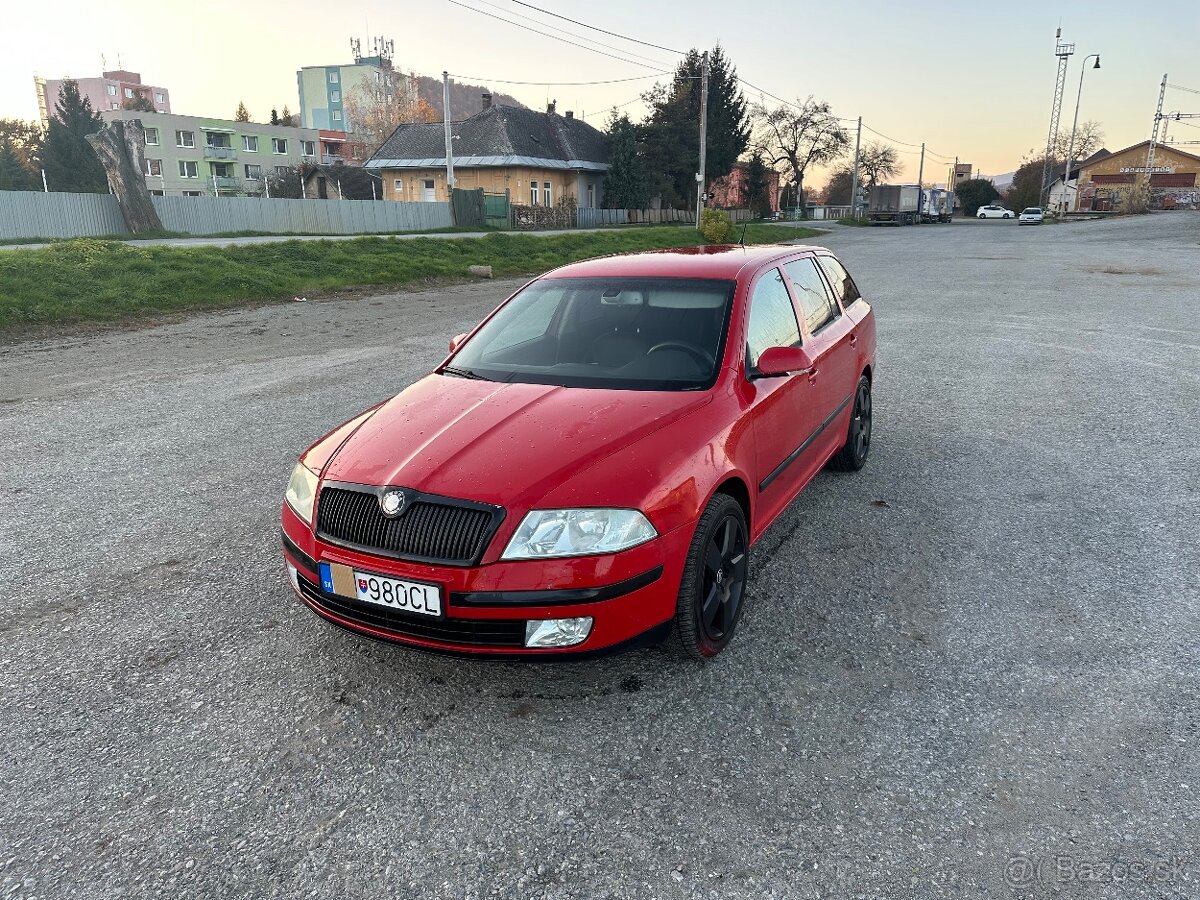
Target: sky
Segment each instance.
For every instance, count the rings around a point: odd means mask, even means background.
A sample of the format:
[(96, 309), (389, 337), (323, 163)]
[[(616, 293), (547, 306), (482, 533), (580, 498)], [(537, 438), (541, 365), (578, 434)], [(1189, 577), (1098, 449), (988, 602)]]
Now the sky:
[[(1153, 4), (1015, 0), (999, 3), (941, 0), (753, 0), (745, 5), (712, 0), (529, 0), (537, 7), (645, 42), (682, 50), (722, 45), (743, 79), (788, 101), (813, 95), (850, 120), (863, 116), (863, 141), (886, 135), (900, 153), (905, 180), (916, 180), (921, 141), (927, 144), (925, 182), (944, 180), (950, 159), (957, 157), (987, 176), (1012, 171), (1032, 148), (1045, 147), (1056, 70), (1055, 29), (1061, 25), (1064, 41), (1075, 42), (1061, 118), (1069, 129), (1084, 56), (1101, 53), (1102, 68), (1086, 72), (1079, 116), (1102, 123), (1107, 148), (1116, 150), (1148, 138), (1164, 72), (1170, 83), (1200, 90), (1200, 0), (1160, 0)], [(297, 68), (350, 62), (350, 37), (386, 36), (394, 41), (397, 66), (434, 77), (446, 70), (463, 81), (483, 82), (538, 109), (550, 98), (600, 127), (615, 104), (639, 119), (645, 108), (637, 98), (679, 59), (666, 50), (635, 44), (547, 16), (509, 0), (461, 0), (477, 12), (446, 0), (349, 0), (332, 11), (328, 3), (309, 0), (258, 0), (254, 3), (156, 4), (152, 16), (142, 0), (56, 0), (50, 8), (24, 2), (7, 11), (0, 39), (0, 117), (37, 118), (33, 77), (98, 76), (103, 63), (141, 72), (145, 82), (169, 88), (175, 113), (231, 118), (240, 100), (257, 120), (266, 120), (272, 106), (298, 109)], [(1200, 112), (1200, 94), (1168, 89), (1166, 111)], [(1200, 138), (1200, 127), (1173, 126), (1173, 138)], [(608, 84), (550, 85), (545, 83), (639, 79)], [(558, 37), (624, 58), (616, 59), (554, 39)], [(746, 87), (750, 101), (765, 99)]]

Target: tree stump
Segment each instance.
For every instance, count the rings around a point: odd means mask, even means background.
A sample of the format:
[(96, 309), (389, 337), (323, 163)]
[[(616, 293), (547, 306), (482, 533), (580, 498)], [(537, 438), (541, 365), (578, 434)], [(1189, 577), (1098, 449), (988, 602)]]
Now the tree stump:
[(87, 136), (87, 140), (96, 152), (104, 168), (111, 191), (115, 195), (129, 231), (134, 234), (150, 231), (162, 231), (163, 227), (145, 183), (145, 130), (140, 119), (125, 120), (115, 119), (98, 132)]

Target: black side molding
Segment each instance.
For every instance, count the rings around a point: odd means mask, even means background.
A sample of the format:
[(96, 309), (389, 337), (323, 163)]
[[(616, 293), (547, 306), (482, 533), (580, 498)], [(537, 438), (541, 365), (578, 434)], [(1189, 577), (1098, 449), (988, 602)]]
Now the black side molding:
[(803, 442), (760, 483), (759, 488), (760, 493), (766, 490), (774, 480), (807, 449), (850, 403), (855, 394), (851, 394), (844, 400), (838, 406)]
[(662, 576), (664, 569), (661, 565), (654, 569), (615, 584), (595, 588), (575, 589), (450, 593), (451, 605), (477, 606), (544, 606), (595, 603), (610, 600), (633, 592), (654, 583)]

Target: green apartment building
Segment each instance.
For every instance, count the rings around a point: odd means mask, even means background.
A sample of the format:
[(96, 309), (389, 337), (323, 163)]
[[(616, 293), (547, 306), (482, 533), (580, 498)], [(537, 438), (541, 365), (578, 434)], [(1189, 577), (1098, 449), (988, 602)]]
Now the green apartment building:
[(308, 66), (297, 71), (301, 126), (320, 130), (349, 131), (346, 100), (358, 91), (363, 102), (370, 99), (389, 100), (394, 89), (391, 42), (377, 38), (374, 43), (374, 55), (362, 56), (359, 41), (351, 42), (355, 62), (346, 65)]
[(113, 110), (100, 113), (105, 121), (140, 119), (146, 131), (146, 182), (151, 193), (161, 195), (259, 195), (265, 192), (265, 179), (281, 170), (294, 168), (304, 163), (315, 164), (320, 162), (321, 140), (317, 130), (171, 114), (153, 114), (129, 110)]

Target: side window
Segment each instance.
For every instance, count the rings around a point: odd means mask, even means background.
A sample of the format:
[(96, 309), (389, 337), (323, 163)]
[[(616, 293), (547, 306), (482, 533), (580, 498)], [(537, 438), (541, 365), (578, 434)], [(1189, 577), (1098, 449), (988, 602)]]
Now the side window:
[(785, 264), (784, 269), (793, 286), (810, 334), (814, 333), (836, 316), (836, 309), (814, 261), (810, 258), (802, 258)]
[(752, 291), (747, 332), (747, 356), (749, 366), (756, 366), (762, 352), (773, 346), (800, 346), (800, 334), (795, 311), (779, 270), (774, 268), (761, 277)]
[(824, 270), (834, 291), (836, 297), (844, 308), (862, 297), (850, 275), (838, 260), (830, 256), (818, 256), (817, 259)]

